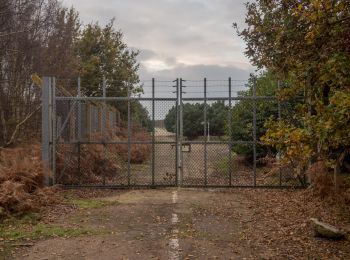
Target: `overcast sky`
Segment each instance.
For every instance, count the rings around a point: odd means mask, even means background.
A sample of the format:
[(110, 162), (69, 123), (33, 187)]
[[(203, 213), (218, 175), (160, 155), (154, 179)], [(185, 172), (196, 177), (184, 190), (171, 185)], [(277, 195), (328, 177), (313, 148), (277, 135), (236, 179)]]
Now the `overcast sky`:
[(245, 8), (244, 3), (248, 0), (63, 0), (66, 6), (74, 6), (79, 12), (83, 23), (88, 23), (92, 21), (98, 21), (103, 25), (112, 18), (116, 19), (115, 25), (117, 29), (121, 29), (124, 34), (124, 38), (129, 47), (140, 50), (139, 61), (141, 65), (140, 74), (142, 79), (149, 79), (153, 77), (165, 79), (174, 79), (178, 77), (189, 79), (199, 79), (205, 77), (212, 79), (225, 79), (230, 76), (235, 79), (246, 79), (253, 70), (243, 53), (245, 46), (242, 40), (236, 36), (231, 23), (235, 22), (244, 27)]

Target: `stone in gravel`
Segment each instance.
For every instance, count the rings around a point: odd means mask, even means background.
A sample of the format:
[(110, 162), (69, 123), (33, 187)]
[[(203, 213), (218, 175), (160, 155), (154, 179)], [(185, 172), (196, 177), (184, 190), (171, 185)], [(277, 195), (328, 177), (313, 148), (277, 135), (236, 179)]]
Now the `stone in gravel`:
[(311, 220), (313, 224), (313, 228), (315, 233), (315, 236), (330, 239), (342, 239), (345, 237), (345, 233), (343, 232), (339, 229), (333, 226), (326, 223), (322, 222), (317, 219), (313, 218), (309, 219)]

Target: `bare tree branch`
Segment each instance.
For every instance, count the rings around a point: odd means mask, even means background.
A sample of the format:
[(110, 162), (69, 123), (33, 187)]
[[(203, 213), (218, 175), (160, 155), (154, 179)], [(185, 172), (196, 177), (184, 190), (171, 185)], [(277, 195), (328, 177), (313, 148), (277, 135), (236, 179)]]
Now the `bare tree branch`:
[(36, 109), (25, 117), (21, 122), (16, 125), (14, 132), (13, 132), (11, 137), (9, 141), (5, 143), (6, 144), (2, 147), (0, 147), (0, 148), (4, 148), (7, 147), (13, 143), (15, 139), (15, 137), (19, 130), (21, 126), (27, 122), (33, 115), (41, 109), (42, 105), (40, 104)]

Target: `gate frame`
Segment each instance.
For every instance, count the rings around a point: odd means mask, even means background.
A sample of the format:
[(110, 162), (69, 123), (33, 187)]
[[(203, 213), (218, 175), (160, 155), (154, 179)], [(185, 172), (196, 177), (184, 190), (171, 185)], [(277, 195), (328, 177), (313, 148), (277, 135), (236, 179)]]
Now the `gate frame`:
[[(275, 96), (256, 96), (256, 81), (253, 81), (252, 96), (248, 96), (232, 97), (232, 78), (227, 78), (229, 97), (207, 97), (207, 78), (203, 79), (204, 98), (183, 98), (186, 79), (178, 78), (173, 81), (176, 94), (176, 98), (155, 98), (155, 78), (152, 78), (152, 98), (131, 97), (131, 85), (127, 82), (127, 97), (106, 97), (106, 78), (103, 79), (103, 97), (82, 97), (80, 78), (78, 80), (78, 95), (75, 97), (60, 97), (56, 96), (56, 81), (54, 77), (43, 77), (42, 104), (42, 158), (44, 167), (52, 171), (52, 176), (45, 177), (45, 185), (51, 185), (56, 184), (57, 180), (56, 165), (56, 150), (58, 138), (57, 133), (59, 133), (56, 123), (56, 101), (60, 100), (87, 101), (102, 101), (104, 106), (104, 110), (102, 118), (104, 127), (106, 120), (106, 101), (127, 101), (128, 127), (128, 135), (127, 142), (109, 142), (105, 140), (98, 142), (85, 142), (80, 140), (81, 130), (81, 121), (78, 125), (78, 141), (68, 143), (77, 145), (79, 153), (81, 144), (103, 144), (106, 151), (106, 144), (126, 144), (128, 148), (127, 171), (128, 181), (128, 185), (106, 185), (104, 180), (102, 185), (65, 185), (69, 188), (84, 187), (109, 188), (141, 188), (170, 187), (225, 188), (293, 188), (302, 187), (302, 185), (297, 186), (293, 185), (283, 185), (282, 180), (282, 172), (279, 168), (279, 185), (257, 185), (256, 179), (257, 147), (259, 143), (256, 136), (256, 128), (257, 100), (277, 100), (278, 120), (281, 120), (281, 101)], [(253, 105), (253, 141), (233, 141), (231, 135), (232, 128), (229, 127), (230, 140), (226, 141), (207, 141), (207, 101), (224, 101), (228, 101), (229, 105), (229, 112), (233, 108), (232, 101), (251, 100)], [(228, 168), (229, 181), (229, 185), (208, 185), (207, 149), (208, 144), (218, 144), (227, 145), (229, 150), (228, 160), (230, 166), (232, 163), (232, 158), (231, 151), (234, 144), (245, 144), (253, 146), (253, 185), (234, 185), (232, 182), (232, 167)], [(204, 181), (203, 185), (183, 185), (184, 170), (183, 149), (183, 144), (202, 144), (204, 147)], [(152, 107), (151, 120), (152, 122), (152, 132), (151, 141), (131, 141), (131, 100), (146, 101), (152, 101)], [(174, 101), (176, 108), (176, 125), (175, 142), (156, 141), (155, 136), (155, 101)], [(197, 101), (204, 102), (204, 141), (184, 141), (183, 136), (183, 111), (184, 101)], [(151, 165), (151, 184), (141, 185), (135, 185), (131, 184), (131, 144), (152, 144)], [(168, 185), (158, 184), (155, 181), (156, 170), (155, 165), (156, 160), (155, 149), (155, 144), (174, 144), (176, 148), (175, 155), (175, 178), (174, 183)], [(231, 126), (232, 123), (231, 113), (227, 113), (229, 117), (228, 121)], [(78, 113), (81, 114), (81, 106), (78, 106)], [(278, 89), (282, 88), (279, 80), (278, 82)], [(67, 114), (67, 118), (71, 115)]]

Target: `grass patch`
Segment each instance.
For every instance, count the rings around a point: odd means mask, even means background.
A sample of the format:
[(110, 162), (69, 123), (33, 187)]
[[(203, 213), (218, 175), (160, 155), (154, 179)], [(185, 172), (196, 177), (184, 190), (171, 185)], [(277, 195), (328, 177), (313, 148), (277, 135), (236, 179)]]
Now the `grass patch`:
[(0, 241), (6, 241), (29, 240), (33, 240), (41, 238), (54, 237), (71, 237), (83, 235), (91, 235), (97, 232), (94, 230), (90, 230), (79, 228), (68, 228), (60, 226), (43, 224), (39, 223), (41, 216), (37, 215), (29, 214), (25, 216), (20, 218), (14, 217), (6, 220), (0, 224)]
[(108, 206), (120, 204), (116, 201), (99, 200), (93, 199), (71, 199), (69, 202), (81, 209), (91, 209), (100, 208)]
[(0, 223), (0, 259), (3, 259), (9, 256), (15, 247), (17, 243), (20, 243), (39, 239), (43, 239), (53, 237), (74, 237), (86, 235), (91, 235), (106, 234), (109, 232), (105, 230), (96, 230), (88, 229), (77, 227), (72, 228), (70, 227), (64, 227), (56, 225), (41, 224), (40, 222), (41, 216), (38, 214), (28, 214), (19, 218), (14, 217), (7, 219)]
[(34, 240), (43, 239), (53, 237), (65, 237), (65, 238), (81, 236), (86, 235), (90, 235), (107, 234), (108, 232), (104, 230), (91, 230), (80, 228), (67, 228), (59, 226), (40, 224), (33, 226), (24, 226), (18, 227), (8, 226), (0, 228), (0, 259), (4, 259), (8, 257), (16, 247), (18, 243), (27, 243)]
[[(111, 233), (107, 230), (102, 229), (88, 229), (74, 226), (72, 227), (64, 227), (59, 225), (47, 224), (41, 223), (42, 215), (35, 213), (31, 213), (21, 216), (14, 216), (0, 220), (0, 260), (9, 257), (12, 251), (16, 248), (16, 244), (28, 243), (28, 241), (34, 241), (40, 239), (46, 239), (52, 237), (65, 237), (67, 238), (71, 237), (95, 235), (102, 235)], [(81, 199), (77, 198), (72, 194), (66, 194), (66, 203), (74, 205), (80, 209), (94, 209), (119, 204), (117, 201), (109, 201), (101, 199)]]
[[(32, 213), (21, 216), (14, 216), (0, 220), (0, 259), (8, 258), (18, 244), (23, 244), (40, 239), (45, 239), (53, 237), (65, 237), (65, 238), (81, 236), (102, 235), (111, 233), (109, 230), (101, 229), (89, 229), (75, 225), (71, 226), (65, 226), (50, 224), (46, 224), (42, 223), (42, 215), (36, 213)], [(66, 196), (66, 203), (74, 205), (80, 209), (94, 209), (119, 204), (119, 202), (100, 199), (82, 199), (74, 197), (74, 195), (68, 193)]]
[(33, 240), (51, 237), (74, 237), (84, 235), (91, 235), (95, 234), (100, 233), (99, 231), (83, 229), (79, 228), (66, 228), (59, 226), (48, 225), (42, 224), (38, 224), (31, 228), (26, 229), (10, 228), (6, 230), (2, 233), (2, 237), (6, 240), (10, 241), (27, 240)]
[(18, 226), (29, 225), (34, 225), (38, 223), (41, 219), (42, 218), (41, 214), (37, 213), (27, 213), (27, 214), (20, 216), (12, 216), (8, 218), (4, 219), (0, 221), (0, 230), (5, 227), (7, 226), (20, 227)]

